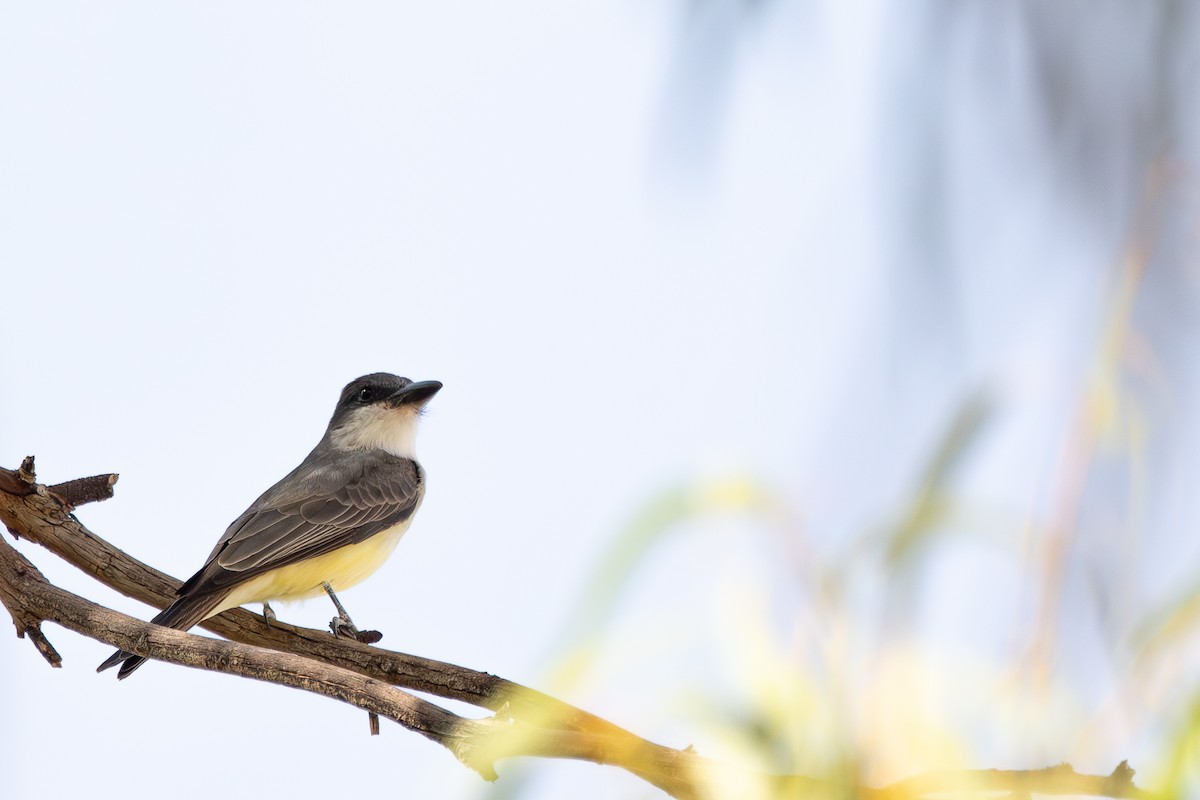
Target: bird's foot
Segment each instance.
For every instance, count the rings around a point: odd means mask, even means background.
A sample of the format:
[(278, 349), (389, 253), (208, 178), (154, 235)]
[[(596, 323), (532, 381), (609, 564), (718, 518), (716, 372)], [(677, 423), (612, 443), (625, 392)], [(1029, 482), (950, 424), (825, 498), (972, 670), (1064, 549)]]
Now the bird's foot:
[(365, 644), (374, 644), (382, 639), (382, 633), (376, 630), (359, 630), (348, 617), (338, 615), (331, 620), (329, 626), (336, 638), (351, 638)]
[(329, 627), (336, 638), (351, 638), (366, 644), (374, 644), (382, 639), (382, 633), (374, 630), (360, 631), (354, 624), (328, 582), (322, 586), (336, 607), (338, 614), (331, 621)]
[(269, 627), (278, 619), (276, 614), (267, 602), (262, 603), (264, 623)]

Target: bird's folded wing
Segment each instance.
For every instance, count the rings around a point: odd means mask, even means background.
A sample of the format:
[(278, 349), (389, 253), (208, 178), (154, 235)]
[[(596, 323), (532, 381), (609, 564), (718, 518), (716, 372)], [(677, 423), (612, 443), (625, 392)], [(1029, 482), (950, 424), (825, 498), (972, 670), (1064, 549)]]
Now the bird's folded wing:
[(383, 455), (364, 455), (346, 462), (316, 463), (304, 474), (291, 474), (265, 494), (228, 527), (206, 564), (180, 591), (210, 591), (243, 581), (255, 575), (358, 543), (407, 519), (415, 511), (422, 494), (422, 474), (414, 461)]

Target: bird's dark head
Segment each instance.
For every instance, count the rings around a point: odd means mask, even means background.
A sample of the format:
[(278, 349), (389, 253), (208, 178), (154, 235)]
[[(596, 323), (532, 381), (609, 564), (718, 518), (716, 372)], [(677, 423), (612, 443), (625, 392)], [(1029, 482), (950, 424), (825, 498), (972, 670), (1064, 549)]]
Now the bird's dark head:
[(382, 449), (400, 457), (413, 458), (416, 422), (425, 405), (443, 386), (439, 381), (414, 382), (409, 379), (388, 373), (374, 373), (353, 380), (343, 389), (329, 427), (327, 436), (331, 445), (337, 450), (359, 450)]

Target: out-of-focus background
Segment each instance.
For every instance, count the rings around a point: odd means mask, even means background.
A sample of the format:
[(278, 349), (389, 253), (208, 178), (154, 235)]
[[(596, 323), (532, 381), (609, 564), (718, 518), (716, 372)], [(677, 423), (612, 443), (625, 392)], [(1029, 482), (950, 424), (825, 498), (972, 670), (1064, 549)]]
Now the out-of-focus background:
[[(767, 770), (820, 774), (851, 768), (875, 784), (942, 767), (1034, 768), (1063, 761), (1100, 773), (1128, 758), (1145, 785), (1200, 792), (1200, 258), (1199, 6), (1171, 3), (673, 1), (661, 3), (0, 3), (0, 462), (11, 468), (33, 453), (46, 483), (117, 470), (117, 499), (79, 510), (84, 523), (130, 553), (181, 578), (196, 570), (227, 523), (316, 443), (343, 383), (375, 369), (446, 383), (424, 422), (419, 448), (431, 487), (419, 517), (391, 563), (343, 598), (358, 622), (385, 632), (384, 646), (484, 669), (555, 694), (659, 742)], [(618, 770), (577, 763), (501, 763), (499, 783), (487, 786), (438, 747), (393, 725), (371, 738), (362, 712), (299, 692), (153, 663), (124, 683), (92, 671), (111, 649), (48, 625), (66, 664), (51, 671), (26, 642), (0, 635), (0, 766), (4, 797), (337, 797), (348, 791), (431, 798), (655, 798), (658, 793)], [(114, 594), (32, 545), (19, 547), (59, 584), (146, 619), (153, 611)], [(323, 627), (331, 609), (319, 600), (277, 610), (284, 620)]]

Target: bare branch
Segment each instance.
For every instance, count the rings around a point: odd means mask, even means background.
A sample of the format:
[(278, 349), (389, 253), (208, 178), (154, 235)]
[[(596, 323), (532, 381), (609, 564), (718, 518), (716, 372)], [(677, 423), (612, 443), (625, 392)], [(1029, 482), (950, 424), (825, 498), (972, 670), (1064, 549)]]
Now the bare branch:
[[(447, 747), (457, 755), (465, 746), (462, 740), (489, 723), (466, 720), (429, 702), (350, 671), (291, 654), (197, 636), (147, 623), (98, 605), (50, 584), (32, 564), (6, 543), (0, 544), (0, 600), (15, 618), (36, 616), (121, 649), (164, 661), (238, 675), (292, 687), (332, 697), (386, 717)], [(496, 778), (490, 765), (463, 759), (489, 780)]]
[[(525, 756), (580, 759), (621, 767), (678, 799), (710, 797), (715, 786), (742, 780), (769, 788), (776, 797), (855, 797), (870, 800), (906, 800), (957, 791), (1010, 791), (1013, 795), (1068, 794), (1147, 800), (1155, 796), (1132, 785), (1133, 771), (1123, 762), (1111, 776), (1080, 775), (1067, 765), (1033, 771), (946, 771), (917, 776), (880, 790), (805, 777), (763, 775), (710, 761), (688, 749), (676, 750), (649, 742), (614, 724), (541, 693), (483, 672), (335, 638), (326, 632), (272, 622), (240, 609), (219, 614), (202, 625), (234, 641), (224, 642), (153, 625), (100, 606), (50, 584), (32, 564), (6, 542), (0, 541), (0, 601), (11, 613), (19, 635), (27, 635), (52, 665), (62, 663), (39, 626), (45, 619), (121, 649), (160, 660), (272, 682), (328, 696), (392, 720), (446, 747), (486, 779), (495, 779), (494, 764), (498, 759)], [(95, 493), (110, 495), (117, 476), (99, 476), (48, 488), (33, 483), (32, 458), (18, 471), (0, 469), (0, 519), (15, 536), (31, 539), (116, 590), (161, 608), (173, 599), (180, 582), (126, 555), (86, 529), (69, 511)], [(467, 702), (497, 712), (492, 718), (465, 719), (396, 686)]]
[(629, 737), (542, 728), (504, 713), (480, 721), (460, 717), (430, 702), (355, 672), (289, 653), (203, 637), (147, 623), (103, 607), (50, 584), (38, 570), (9, 544), (0, 540), (0, 600), (15, 618), (47, 620), (115, 647), (166, 662), (232, 674), (291, 687), (331, 697), (392, 720), (444, 746), (488, 781), (497, 778), (493, 763), (502, 758), (533, 756), (586, 760), (624, 768), (678, 798), (703, 798), (703, 785), (696, 778), (722, 769), (690, 753), (657, 746), (648, 754), (639, 746), (630, 749)]
[[(425, 658), (331, 637), (325, 630), (303, 628), (276, 621), (268, 626), (261, 616), (236, 608), (205, 621), (201, 626), (231, 640), (315, 658), (400, 687), (473, 704), (494, 711), (507, 708), (510, 713), (575, 730), (589, 730), (614, 735), (634, 735), (614, 725), (553, 698), (491, 674)], [(41, 545), (104, 584), (128, 596), (161, 609), (174, 600), (180, 581), (129, 556), (86, 528), (53, 497), (37, 494), (15, 497), (0, 491), (0, 518), (14, 534)], [(0, 467), (0, 476), (15, 474)]]
[[(676, 797), (697, 797), (690, 774), (698, 757), (649, 742), (616, 725), (549, 696), (489, 674), (438, 661), (382, 649), (330, 636), (327, 631), (303, 628), (275, 621), (268, 626), (261, 616), (236, 608), (205, 621), (202, 626), (234, 641), (307, 657), (392, 685), (469, 703), (494, 711), (503, 711), (508, 718), (522, 721), (521, 739), (541, 755), (565, 757), (612, 763), (610, 753), (626, 761), (622, 766)], [(53, 495), (43, 491), (17, 496), (0, 491), (0, 518), (13, 534), (40, 544), (103, 583), (127, 595), (162, 609), (174, 599), (179, 581), (125, 554), (87, 529)], [(472, 747), (503, 757), (520, 755), (504, 737), (481, 737)], [(120, 647), (141, 654), (137, 647)], [(0, 468), (0, 474), (16, 474)]]

